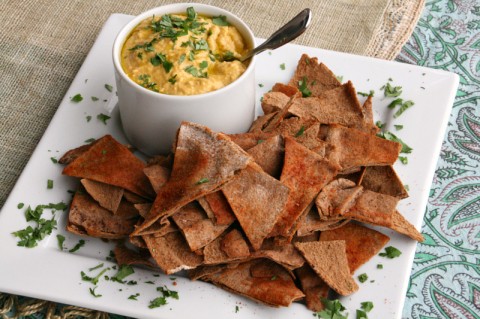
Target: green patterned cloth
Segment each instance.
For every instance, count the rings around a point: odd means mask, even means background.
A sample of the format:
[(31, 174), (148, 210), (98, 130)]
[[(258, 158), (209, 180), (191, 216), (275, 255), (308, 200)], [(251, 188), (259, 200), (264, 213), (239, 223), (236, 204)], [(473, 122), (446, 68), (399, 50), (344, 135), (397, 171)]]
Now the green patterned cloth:
[(422, 232), (425, 237), (425, 242), (418, 244), (403, 313), (404, 318), (424, 319), (443, 318), (480, 318), (480, 122), (480, 2), (476, 0), (435, 0), (426, 2), (426, 7), (412, 36), (397, 58), (398, 61), (454, 72), (460, 76), (460, 83), (438, 162), (423, 225)]

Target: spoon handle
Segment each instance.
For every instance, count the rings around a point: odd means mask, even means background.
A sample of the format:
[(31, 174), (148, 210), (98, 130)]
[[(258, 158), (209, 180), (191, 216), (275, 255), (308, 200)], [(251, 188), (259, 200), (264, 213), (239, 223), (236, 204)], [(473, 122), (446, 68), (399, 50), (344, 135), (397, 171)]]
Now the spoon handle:
[(239, 60), (244, 61), (261, 52), (268, 49), (275, 49), (293, 40), (302, 34), (306, 29), (310, 23), (311, 19), (311, 10), (307, 8), (303, 10), (287, 23), (274, 33), (265, 41), (260, 45), (254, 49), (250, 51), (244, 56)]

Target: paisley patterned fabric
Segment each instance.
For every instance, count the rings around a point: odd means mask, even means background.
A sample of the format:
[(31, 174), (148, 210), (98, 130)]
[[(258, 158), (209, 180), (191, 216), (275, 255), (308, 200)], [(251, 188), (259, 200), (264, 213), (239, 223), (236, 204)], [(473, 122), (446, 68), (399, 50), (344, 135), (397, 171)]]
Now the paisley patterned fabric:
[(404, 318), (424, 319), (443, 318), (480, 318), (480, 2), (476, 0), (433, 0), (428, 2), (413, 34), (396, 60), (399, 61), (454, 72), (460, 76), (460, 83), (439, 158), (427, 208), (425, 214), (422, 232), (426, 239), (424, 243), (418, 244), (403, 313)]

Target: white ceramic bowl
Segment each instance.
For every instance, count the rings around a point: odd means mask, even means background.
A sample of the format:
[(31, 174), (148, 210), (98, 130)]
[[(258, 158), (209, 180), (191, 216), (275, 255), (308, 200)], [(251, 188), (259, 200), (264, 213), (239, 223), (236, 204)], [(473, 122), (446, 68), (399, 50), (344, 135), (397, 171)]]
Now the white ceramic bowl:
[(252, 58), (246, 70), (240, 77), (230, 84), (218, 90), (198, 95), (184, 96), (168, 95), (154, 92), (141, 86), (128, 77), (121, 65), (120, 56), (123, 45), (131, 31), (144, 19), (167, 14), (186, 12), (187, 7), (193, 7), (198, 14), (206, 16), (226, 16), (228, 21), (240, 31), (249, 47), (254, 48), (254, 37), (252, 32), (246, 24), (236, 16), (231, 13), (220, 8), (204, 4), (190, 3), (180, 3), (158, 7), (143, 13), (136, 17), (121, 30), (114, 41), (113, 50), (113, 57), (120, 115), (124, 132), (130, 143), (147, 155), (164, 154), (170, 152), (178, 127), (182, 121), (189, 121), (205, 125), (213, 130), (228, 133), (240, 133), (248, 130), (254, 118), (255, 108), (255, 80), (254, 75), (255, 57)]

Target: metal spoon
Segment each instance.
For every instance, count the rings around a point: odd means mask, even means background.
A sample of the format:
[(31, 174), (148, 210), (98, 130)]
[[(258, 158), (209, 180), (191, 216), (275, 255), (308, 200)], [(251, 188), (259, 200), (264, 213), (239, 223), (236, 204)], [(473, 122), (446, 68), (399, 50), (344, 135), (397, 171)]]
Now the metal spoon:
[(268, 49), (272, 50), (277, 48), (293, 40), (302, 34), (306, 29), (310, 23), (311, 19), (311, 10), (308, 8), (306, 8), (282, 27), (270, 36), (267, 40), (257, 47), (250, 51), (240, 58), (242, 62), (263, 51)]

